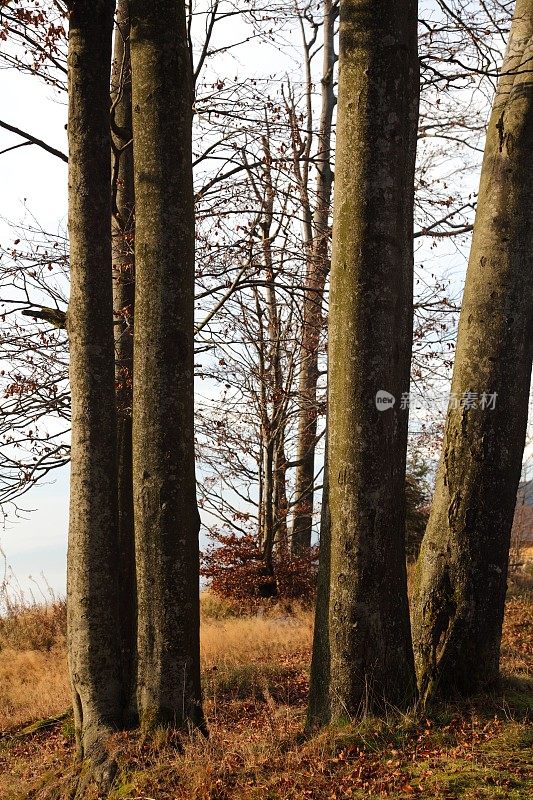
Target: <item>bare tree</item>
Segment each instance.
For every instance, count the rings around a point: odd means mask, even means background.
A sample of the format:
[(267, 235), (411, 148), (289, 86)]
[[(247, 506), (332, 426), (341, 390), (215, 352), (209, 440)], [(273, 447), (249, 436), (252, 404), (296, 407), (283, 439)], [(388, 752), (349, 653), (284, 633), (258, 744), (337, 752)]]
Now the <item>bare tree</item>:
[(291, 124), (294, 170), (301, 200), (303, 216), (303, 242), (307, 259), (304, 288), (301, 355), (300, 359), (298, 432), (294, 511), (291, 540), (292, 551), (296, 553), (304, 551), (310, 547), (313, 522), (313, 503), (315, 480), (315, 454), (317, 439), (317, 388), (319, 373), (319, 348), (324, 321), (322, 315), (325, 286), (329, 268), (330, 215), (333, 178), (331, 159), (333, 114), (336, 101), (334, 89), (335, 44), (335, 24), (338, 14), (338, 3), (325, 0), (322, 24), (323, 33), (320, 117), (314, 166), (316, 170), (316, 195), (313, 202), (309, 189), (309, 180), (313, 135), (313, 121), (311, 57), (311, 47), (317, 36), (318, 23), (314, 23), (313, 39), (309, 41), (306, 37), (301, 16), (306, 74), (307, 105), (305, 139), (302, 138), (294, 105), (287, 106)]

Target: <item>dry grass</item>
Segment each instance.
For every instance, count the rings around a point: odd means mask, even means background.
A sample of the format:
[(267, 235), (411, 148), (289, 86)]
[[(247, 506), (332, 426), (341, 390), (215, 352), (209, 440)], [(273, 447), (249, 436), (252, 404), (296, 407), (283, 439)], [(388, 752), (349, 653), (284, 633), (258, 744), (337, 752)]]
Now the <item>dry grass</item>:
[(59, 648), (64, 648), (66, 620), (66, 606), (64, 601), (56, 600), (48, 604), (19, 604), (15, 605), (11, 604), (7, 613), (0, 617), (0, 649), (9, 648), (19, 651), (33, 650), (46, 651)]
[(258, 617), (242, 617), (220, 620), (204, 619), (201, 631), (202, 666), (206, 669), (216, 667), (248, 664), (251, 660), (255, 663), (283, 663), (287, 660), (293, 661), (295, 656), (305, 656), (309, 653), (312, 637), (313, 617), (310, 611), (298, 611), (290, 616), (286, 614)]
[[(503, 694), (484, 697), (468, 706), (450, 706), (438, 709), (431, 720), (392, 713), (387, 721), (369, 720), (303, 737), (313, 616), (307, 611), (296, 611), (292, 616), (276, 608), (263, 617), (235, 617), (233, 608), (207, 595), (202, 598), (202, 667), (210, 740), (194, 735), (185, 741), (162, 734), (148, 741), (136, 733), (116, 735), (114, 747), (120, 770), (110, 800), (340, 800), (372, 797), (480, 800), (524, 800), (529, 797), (531, 720), (531, 613), (533, 609), (531, 594), (517, 589), (508, 603), (502, 652), (504, 672), (511, 678)], [(59, 723), (51, 728), (26, 735), (0, 738), (0, 799), (5, 800), (61, 800), (71, 797), (74, 773), (71, 723)], [(63, 712), (68, 703), (63, 634), (50, 650), (18, 650), (14, 645), (0, 651), (0, 729)], [(49, 610), (41, 618), (34, 608), (40, 626), (53, 625)], [(26, 633), (15, 637), (16, 642), (34, 641), (24, 620)]]
[[(299, 675), (304, 679), (309, 658), (312, 633), (312, 613), (298, 610), (292, 616), (273, 610), (270, 615), (261, 617), (235, 617), (230, 607), (207, 595), (202, 600), (202, 626), (201, 641), (202, 663), (206, 693), (217, 699), (239, 697), (258, 691), (271, 676), (278, 682), (276, 692), (283, 691), (283, 684)], [(28, 723), (38, 718), (52, 716), (63, 712), (70, 702), (65, 647), (65, 605), (58, 600), (46, 606), (19, 601), (11, 604), (9, 613), (0, 619), (0, 732)]]
[(533, 679), (533, 603), (530, 595), (512, 597), (508, 600), (504, 624), (501, 657), (501, 664), (502, 670), (505, 674), (522, 676)]
[(12, 592), (5, 583), (0, 590), (0, 604), (3, 612), (0, 616), (0, 733), (33, 720), (57, 714), (69, 706), (70, 698), (65, 651), (66, 603), (50, 594), (50, 603), (38, 603), (33, 596), (27, 598), (20, 592)]
[(52, 716), (65, 710), (71, 702), (64, 649), (45, 652), (32, 650), (21, 652), (10, 649), (5, 649), (0, 652), (0, 733), (40, 718)]

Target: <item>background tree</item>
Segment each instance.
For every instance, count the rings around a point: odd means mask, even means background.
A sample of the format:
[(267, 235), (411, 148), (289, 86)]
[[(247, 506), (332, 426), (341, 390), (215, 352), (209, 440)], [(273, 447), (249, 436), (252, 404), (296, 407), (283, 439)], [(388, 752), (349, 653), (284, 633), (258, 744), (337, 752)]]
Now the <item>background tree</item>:
[(135, 279), (135, 209), (132, 128), (131, 80), (129, 8), (127, 0), (118, 0), (116, 14), (111, 91), (112, 164), (113, 299), (115, 344), (115, 378), (117, 405), (117, 479), (120, 558), (120, 630), (122, 646), (123, 681), (126, 694), (127, 717), (131, 723), (136, 719), (136, 636), (137, 626), (135, 549), (132, 460), (132, 393), (133, 371), (133, 331)]
[[(319, 24), (311, 15), (310, 5), (305, 11), (312, 24), (313, 39), (307, 39), (301, 14), (307, 97), (306, 113), (303, 136), (294, 105), (287, 105), (290, 120), (294, 170), (302, 207), (302, 234), (306, 257), (302, 311), (302, 324), (299, 381), (298, 437), (296, 447), (295, 493), (291, 539), (291, 547), (294, 554), (302, 553), (311, 546), (315, 479), (315, 454), (317, 442), (319, 359), (322, 329), (324, 325), (323, 314), (324, 291), (329, 269), (330, 218), (333, 177), (331, 162), (333, 116), (336, 100), (334, 88), (336, 55), (335, 50), (335, 29), (339, 6), (338, 2), (324, 1), (321, 26), (323, 35), (322, 56), (322, 72), (320, 80), (320, 112), (316, 154), (311, 163), (313, 136), (312, 69), (312, 48), (318, 32)], [(309, 189), (311, 165), (316, 169), (316, 186), (314, 199)]]
[(487, 134), (476, 217), (461, 314), (451, 393), (461, 401), (450, 404), (434, 499), (418, 565), (418, 585), (414, 606), (415, 653), (422, 697), (427, 700), (436, 694), (451, 696), (456, 690), (470, 695), (497, 680), (511, 530), (527, 424), (532, 355), (533, 228), (530, 198), (533, 182), (533, 5), (530, 0), (518, 0)]

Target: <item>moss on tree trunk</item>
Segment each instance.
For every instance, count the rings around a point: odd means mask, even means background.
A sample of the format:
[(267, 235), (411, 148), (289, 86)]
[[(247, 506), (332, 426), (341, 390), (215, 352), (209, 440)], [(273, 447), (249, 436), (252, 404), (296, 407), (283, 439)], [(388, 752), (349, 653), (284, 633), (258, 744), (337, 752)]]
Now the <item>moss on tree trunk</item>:
[(188, 48), (184, 2), (134, 0), (130, 3), (136, 220), (136, 277), (134, 337), (133, 442), (134, 499), (138, 598), (138, 704), (144, 728), (167, 724), (187, 728), (189, 724), (202, 725), (199, 654), (199, 517), (196, 500), (194, 449), (193, 366), (194, 299), (194, 216), (191, 144), (192, 104), (191, 58)]
[(448, 411), (443, 448), (431, 513), (417, 566), (417, 588), (413, 614), (415, 656), (422, 698), (476, 692), (497, 680), (511, 531), (527, 424), (533, 338), (532, 322), (533, 294), (533, 69), (533, 3), (529, 0), (517, 0), (510, 40), (488, 127), (475, 224), (460, 319), (452, 385), (452, 402)]
[(70, 5), (68, 66), (69, 96), (68, 128), (69, 148), (69, 219), (71, 286), (68, 320), (72, 406), (71, 474), (67, 601), (68, 611), (68, 658), (74, 697), (75, 726), (80, 752), (99, 760), (97, 752), (108, 733), (122, 723), (122, 691), (118, 627), (116, 442), (112, 296), (109, 94), (112, 32), (114, 4), (105, 0), (86, 2), (78, 1)]
[[(413, 0), (368, 2), (364, 0), (344, 0), (340, 6), (340, 34), (338, 110), (328, 362), (328, 474), (331, 545), (329, 616), (329, 692), (322, 692), (322, 708), (315, 705), (316, 720), (340, 720), (393, 706), (408, 706), (416, 694), (407, 598), (404, 533), (407, 412), (400, 408), (401, 393), (408, 392), (412, 338), (413, 212), (415, 150), (418, 113), (417, 4)], [(395, 406), (379, 412), (375, 401), (378, 390), (386, 390), (396, 397)]]

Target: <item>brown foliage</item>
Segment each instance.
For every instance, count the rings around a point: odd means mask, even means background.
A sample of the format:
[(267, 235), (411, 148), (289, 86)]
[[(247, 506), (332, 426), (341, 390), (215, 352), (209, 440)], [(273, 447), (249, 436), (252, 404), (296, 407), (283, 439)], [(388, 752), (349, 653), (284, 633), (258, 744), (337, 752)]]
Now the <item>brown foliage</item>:
[(291, 554), (284, 548), (274, 549), (271, 568), (266, 562), (254, 536), (217, 532), (210, 535), (212, 542), (202, 556), (201, 574), (208, 582), (209, 587), (217, 595), (232, 601), (244, 608), (252, 607), (269, 600), (311, 602), (314, 596), (318, 563), (318, 547), (313, 547), (307, 554), (295, 556)]

